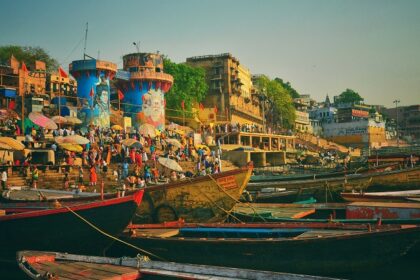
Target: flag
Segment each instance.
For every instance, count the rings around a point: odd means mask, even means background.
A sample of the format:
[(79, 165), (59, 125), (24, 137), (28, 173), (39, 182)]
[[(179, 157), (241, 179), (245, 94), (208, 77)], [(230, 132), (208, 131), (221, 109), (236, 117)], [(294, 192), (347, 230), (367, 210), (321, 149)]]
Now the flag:
[(117, 92), (118, 92), (118, 96), (119, 100), (122, 100), (124, 97), (124, 95), (122, 91), (118, 89)]
[(204, 105), (201, 103), (199, 103), (199, 108), (200, 110), (204, 110)]
[(181, 105), (182, 109), (185, 109), (185, 102), (183, 101), (182, 100)]
[(68, 74), (64, 71), (65, 70), (60, 67), (59, 68), (59, 73), (60, 77), (64, 78), (68, 78)]
[(216, 113), (217, 115), (218, 110), (216, 105), (214, 108), (214, 113)]
[(24, 72), (28, 72), (28, 70), (25, 63), (23, 61), (22, 64), (21, 68)]
[(94, 95), (94, 90), (92, 85), (89, 95), (92, 99)]

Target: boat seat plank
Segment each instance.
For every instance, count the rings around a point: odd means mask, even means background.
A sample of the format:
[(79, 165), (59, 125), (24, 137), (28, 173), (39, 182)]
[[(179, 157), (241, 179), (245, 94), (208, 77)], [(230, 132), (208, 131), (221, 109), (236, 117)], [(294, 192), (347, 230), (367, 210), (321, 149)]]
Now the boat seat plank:
[(311, 238), (316, 237), (322, 238), (323, 237), (329, 237), (336, 236), (349, 235), (351, 234), (364, 232), (365, 231), (357, 230), (338, 230), (340, 231), (334, 230), (335, 231), (327, 230), (309, 230), (311, 231), (307, 231), (294, 238), (295, 239)]
[(60, 275), (60, 280), (62, 279), (75, 280), (81, 280), (86, 279), (86, 277), (82, 275), (80, 275), (76, 272), (69, 272), (65, 270), (63, 270), (60, 264), (53, 262), (38, 262), (31, 265), (42, 275), (43, 275), (47, 272), (54, 273), (52, 274)]
[(136, 230), (135, 232), (136, 236), (140, 236), (157, 237), (165, 238), (166, 237), (171, 237), (175, 236), (179, 234), (179, 229), (144, 229), (140, 230)]
[(139, 273), (137, 269), (132, 267), (118, 266), (107, 264), (102, 264), (83, 262), (77, 262), (77, 265), (81, 267), (82, 268), (89, 268), (93, 269), (97, 271), (116, 274), (120, 275), (123, 274), (127, 274), (139, 275)]
[[(73, 270), (79, 271), (83, 274), (87, 276), (91, 279), (103, 280), (114, 279), (126, 279), (125, 276), (132, 276), (128, 279), (136, 279), (138, 275), (137, 269), (130, 268), (124, 267), (120, 267), (107, 264), (96, 264), (84, 262), (63, 262), (62, 264), (69, 270)], [(124, 276), (124, 278), (120, 277)]]

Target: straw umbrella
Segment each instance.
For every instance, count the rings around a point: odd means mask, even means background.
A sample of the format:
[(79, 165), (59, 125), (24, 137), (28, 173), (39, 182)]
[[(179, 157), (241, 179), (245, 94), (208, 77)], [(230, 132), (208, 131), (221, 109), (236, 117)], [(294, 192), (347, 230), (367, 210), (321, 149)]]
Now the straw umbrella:
[(81, 120), (75, 117), (67, 116), (65, 116), (65, 120), (66, 119), (68, 124), (75, 125), (81, 124), (82, 122)]
[(145, 136), (151, 135), (149, 136), (154, 137), (156, 136), (155, 126), (148, 124), (142, 124), (139, 128), (139, 132)]
[(53, 116), (51, 119), (57, 124), (65, 124), (67, 123), (67, 119), (65, 117), (59, 116)]
[(60, 147), (68, 151), (77, 152), (79, 153), (83, 151), (83, 150), (82, 146), (81, 146), (77, 144), (66, 143), (63, 143), (59, 144)]
[(4, 149), (11, 150), (15, 150), (19, 151), (24, 149), (25, 147), (22, 143), (13, 138), (9, 137), (0, 137), (0, 143)]
[(61, 144), (65, 143), (74, 144), (84, 145), (89, 143), (90, 142), (89, 139), (86, 138), (79, 135), (72, 135), (68, 136), (64, 136), (66, 137), (60, 136), (56, 137), (55, 140), (56, 143)]
[(171, 144), (175, 147), (180, 149), (181, 147), (182, 149), (182, 144), (177, 140), (175, 139), (169, 138), (164, 140), (169, 144)]
[(123, 130), (123, 127), (117, 124), (110, 127), (114, 130), (120, 131)]

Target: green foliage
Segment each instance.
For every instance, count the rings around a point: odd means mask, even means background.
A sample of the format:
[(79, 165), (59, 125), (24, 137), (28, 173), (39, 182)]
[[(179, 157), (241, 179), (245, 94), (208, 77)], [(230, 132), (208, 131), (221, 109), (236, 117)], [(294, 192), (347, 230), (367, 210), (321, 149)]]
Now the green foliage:
[(174, 82), (172, 87), (168, 93), (166, 93), (167, 114), (171, 116), (174, 115), (181, 116), (183, 110), (181, 104), (183, 100), (185, 105), (186, 116), (190, 117), (193, 105), (202, 101), (207, 93), (208, 87), (205, 78), (205, 73), (204, 69), (192, 67), (182, 63), (178, 64), (173, 62), (169, 59), (165, 57), (164, 62), (164, 72), (170, 74), (174, 77)]
[(358, 93), (351, 89), (347, 89), (339, 95), (336, 99), (335, 102), (338, 104), (348, 103), (357, 104), (364, 100)]
[(29, 69), (34, 66), (36, 60), (42, 61), (46, 63), (47, 71), (56, 71), (58, 67), (58, 62), (47, 53), (43, 48), (39, 47), (24, 46), (10, 45), (0, 46), (0, 62), (4, 63), (9, 60), (12, 55), (18, 60), (22, 62), (22, 61), (27, 65)]
[(292, 98), (299, 98), (300, 96), (300, 94), (291, 86), (290, 82), (284, 82), (283, 79), (277, 77), (273, 80), (277, 82), (285, 89), (286, 89)]
[(256, 86), (260, 92), (264, 90), (269, 100), (272, 105), (272, 111), (269, 110), (265, 116), (272, 116), (272, 121), (274, 125), (280, 125), (281, 127), (292, 128), (294, 124), (295, 118), (295, 108), (293, 104), (293, 100), (288, 90), (283, 87), (279, 82), (275, 80), (270, 80), (267, 76), (263, 75), (258, 77), (256, 81)]

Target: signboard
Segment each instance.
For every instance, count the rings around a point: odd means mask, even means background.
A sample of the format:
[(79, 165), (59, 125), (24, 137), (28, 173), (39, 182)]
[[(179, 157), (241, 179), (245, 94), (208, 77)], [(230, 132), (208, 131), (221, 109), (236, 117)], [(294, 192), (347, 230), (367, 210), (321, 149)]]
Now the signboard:
[(126, 128), (131, 128), (132, 126), (132, 121), (131, 117), (124, 117), (123, 122), (124, 123), (123, 126), (126, 131), (128, 129)]
[(194, 138), (193, 136), (194, 141), (194, 145), (198, 145), (202, 144), (202, 140), (201, 135), (200, 133), (194, 133)]
[(118, 70), (115, 77), (118, 79), (123, 80), (128, 80), (126, 81), (130, 80), (131, 74), (130, 76), (130, 72), (122, 70)]

